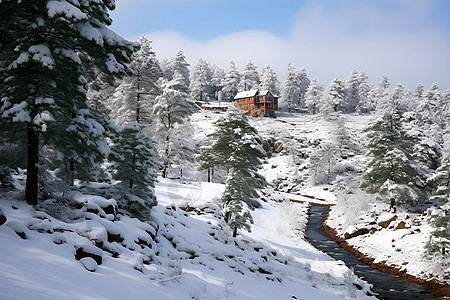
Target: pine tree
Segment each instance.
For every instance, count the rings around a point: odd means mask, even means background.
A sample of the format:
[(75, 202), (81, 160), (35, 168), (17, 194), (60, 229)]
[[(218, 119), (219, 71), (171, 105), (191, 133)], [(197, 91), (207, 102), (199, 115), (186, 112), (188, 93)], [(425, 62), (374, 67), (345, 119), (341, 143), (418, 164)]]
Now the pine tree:
[(210, 135), (213, 139), (212, 145), (201, 150), (200, 158), (201, 162), (201, 168), (207, 168), (211, 166), (220, 166), (225, 168), (228, 174), (224, 193), (221, 199), (221, 203), (223, 210), (223, 219), (230, 225), (233, 230), (233, 236), (236, 236), (238, 229), (244, 228), (250, 231), (250, 223), (252, 223), (252, 218), (249, 210), (253, 210), (259, 204), (255, 199), (258, 195), (256, 190), (263, 187), (266, 183), (264, 178), (256, 172), (261, 166), (263, 157), (265, 157), (265, 152), (262, 147), (262, 141), (257, 132), (248, 122), (246, 114), (235, 108), (230, 110), (225, 117), (215, 122), (216, 131)]
[(123, 128), (112, 146), (111, 157), (114, 169), (113, 178), (121, 181), (120, 188), (122, 198), (118, 199), (119, 206), (142, 218), (147, 219), (149, 209), (157, 203), (154, 188), (157, 180), (156, 171), (156, 166), (153, 148), (153, 141), (141, 132), (140, 125), (136, 122), (131, 122)]
[(190, 86), (191, 96), (192, 100), (197, 101), (208, 101), (208, 97), (207, 92), (210, 84), (209, 71), (208, 63), (202, 59), (199, 59), (198, 63), (192, 68), (190, 75)]
[(241, 75), (240, 82), (238, 86), (238, 91), (246, 91), (259, 88), (258, 87), (260, 82), (259, 81), (259, 76), (256, 65), (251, 61), (249, 61), (244, 67), (242, 70)]
[(156, 147), (159, 155), (162, 161), (163, 177), (166, 178), (169, 170), (172, 166), (172, 158), (177, 151), (180, 151), (184, 147), (188, 146), (182, 142), (188, 138), (178, 139), (176, 144), (175, 135), (184, 133), (177, 130), (178, 126), (190, 122), (189, 117), (193, 112), (192, 104), (188, 102), (189, 94), (189, 89), (185, 84), (182, 75), (176, 72), (172, 80), (167, 83), (162, 94), (156, 98), (156, 103), (154, 107), (155, 123), (155, 138), (157, 143)]
[(385, 108), (386, 108), (389, 101), (388, 97), (390, 92), (389, 89), (390, 85), (388, 77), (384, 76), (383, 76), (382, 80), (379, 84), (377, 88), (375, 89), (374, 90), (371, 96), (372, 100), (375, 104), (377, 110), (380, 111), (386, 112)]
[(443, 103), (441, 103), (441, 94), (438, 86), (435, 82), (424, 94), (422, 101), (418, 105), (415, 111), (415, 116), (418, 123), (423, 129), (426, 134), (433, 137), (433, 140), (441, 145), (443, 142), (443, 130), (445, 126), (445, 121), (443, 117)]
[(369, 113), (375, 110), (375, 103), (371, 101), (370, 94), (372, 87), (367, 81), (368, 77), (365, 72), (366, 71), (363, 71), (359, 72), (359, 88), (358, 92), (359, 102), (357, 107), (357, 111), (361, 113)]
[(277, 95), (279, 94), (279, 86), (280, 84), (277, 78), (277, 75), (270, 65), (266, 65), (263, 69), (262, 73), (261, 74), (260, 85), (260, 89), (263, 90), (267, 90), (271, 91), (272, 94)]
[(221, 93), (222, 87), (223, 82), (225, 77), (225, 73), (224, 70), (219, 67), (214, 65), (211, 78), (212, 92), (216, 100), (220, 99), (219, 98), (219, 93)]
[(356, 111), (356, 107), (359, 105), (360, 99), (360, 95), (359, 91), (360, 85), (360, 75), (356, 70), (352, 70), (351, 74), (347, 78), (344, 83), (345, 91), (345, 97), (341, 105), (343, 111), (345, 112), (352, 113)]
[[(93, 115), (89, 109), (80, 109), (77, 113), (75, 118), (72, 117), (70, 125), (66, 128), (64, 133), (54, 132), (51, 128), (48, 133), (60, 136), (57, 143), (65, 143), (69, 145), (54, 154), (53, 164), (57, 165), (59, 169), (57, 175), (65, 179), (66, 183), (73, 187), (75, 178), (87, 181), (95, 178), (99, 165), (106, 159), (110, 152), (108, 144), (106, 140), (105, 128), (96, 120), (104, 117), (100, 115)], [(107, 120), (102, 121), (107, 122)]]
[(330, 142), (321, 144), (319, 149), (312, 153), (310, 157), (309, 161), (312, 167), (311, 170), (312, 172), (311, 177), (313, 185), (326, 184), (330, 183), (332, 180), (332, 173), (337, 161), (337, 157), (336, 154), (338, 150), (334, 144)]
[(285, 79), (281, 85), (281, 95), (279, 105), (281, 108), (286, 109), (289, 113), (292, 107), (296, 107), (299, 101), (300, 93), (300, 85), (298, 79), (298, 73), (289, 63), (287, 71), (285, 75)]
[(399, 113), (390, 114), (386, 113), (381, 120), (373, 124), (367, 129), (369, 141), (367, 142), (368, 154), (370, 160), (363, 175), (363, 180), (361, 187), (370, 193), (378, 193), (384, 201), (389, 202), (391, 198), (395, 199), (396, 203), (411, 206), (426, 200), (428, 195), (425, 188), (425, 181), (417, 168), (418, 162), (414, 156), (413, 149), (417, 141), (405, 131)]
[(424, 94), (424, 87), (423, 85), (419, 83), (415, 88), (413, 93), (413, 97), (411, 103), (409, 111), (415, 111), (415, 110), (420, 102), (422, 102)]
[[(84, 67), (87, 63), (96, 65), (102, 72), (119, 74), (128, 70), (123, 63), (128, 62), (134, 48), (132, 44), (113, 33), (107, 27), (112, 21), (108, 12), (116, 7), (113, 1), (90, 0), (82, 1), (53, 1), (45, 0), (37, 3), (33, 1), (22, 1), (15, 3), (8, 1), (0, 1), (0, 8), (2, 35), (0, 42), (0, 55), (1, 67), (5, 69), (5, 80), (0, 88), (0, 115), (2, 115), (2, 127), (27, 132), (28, 158), (26, 196), (27, 203), (35, 205), (37, 201), (38, 184), (37, 184), (39, 145), (41, 137), (51, 128), (70, 126), (71, 121), (81, 109), (86, 109), (86, 81), (83, 75)], [(71, 145), (57, 143), (55, 136), (54, 143), (58, 148), (71, 147)], [(64, 134), (66, 130), (62, 129), (59, 133)], [(87, 145), (82, 151), (88, 151)]]
[(448, 252), (450, 249), (450, 203), (447, 198), (447, 202), (438, 208), (434, 207), (430, 208), (427, 212), (427, 219), (428, 223), (432, 226), (433, 230), (431, 233), (430, 238), (426, 246), (428, 253), (428, 257), (434, 261), (440, 262), (444, 268), (448, 266)]
[(307, 75), (307, 72), (305, 68), (302, 68), (296, 71), (298, 80), (299, 90), (299, 94), (297, 106), (301, 108), (305, 107), (305, 99), (307, 90), (310, 84), (310, 81)]
[(443, 159), (441, 164), (439, 168), (435, 172), (428, 180), (433, 186), (433, 195), (431, 200), (435, 200), (441, 202), (450, 202), (450, 156), (448, 155)]
[(408, 106), (411, 98), (409, 93), (405, 87), (401, 84), (397, 84), (393, 91), (390, 93), (388, 97), (389, 101), (387, 102), (387, 106), (385, 107), (385, 111), (394, 112), (394, 111), (398, 112), (402, 114), (408, 111)]
[(334, 78), (330, 83), (325, 91), (320, 110), (324, 113), (336, 112), (340, 110), (345, 97), (345, 89), (343, 84), (341, 80)]
[(111, 118), (118, 126), (122, 126), (127, 123), (134, 121), (143, 126), (150, 126), (152, 118), (151, 116), (154, 103), (156, 97), (161, 94), (162, 90), (159, 84), (159, 80), (163, 75), (161, 68), (154, 52), (151, 47), (151, 42), (142, 35), (138, 41), (140, 49), (134, 53), (130, 67), (134, 73), (130, 76), (124, 77), (114, 93), (110, 106), (111, 112)]
[(230, 61), (228, 69), (226, 70), (224, 79), (222, 83), (223, 86), (222, 91), (223, 95), (222, 99), (227, 99), (231, 101), (238, 92), (238, 87), (240, 80), (240, 75), (235, 65), (234, 61)]
[(186, 60), (184, 53), (182, 51), (178, 51), (175, 56), (168, 61), (165, 67), (165, 75), (167, 80), (170, 81), (175, 78), (174, 77), (177, 72), (183, 79), (184, 83), (188, 88), (190, 85), (190, 77), (189, 64)]
[(323, 87), (321, 83), (317, 80), (313, 79), (310, 83), (305, 95), (305, 103), (309, 111), (313, 114), (315, 114), (319, 109), (320, 102), (323, 96)]

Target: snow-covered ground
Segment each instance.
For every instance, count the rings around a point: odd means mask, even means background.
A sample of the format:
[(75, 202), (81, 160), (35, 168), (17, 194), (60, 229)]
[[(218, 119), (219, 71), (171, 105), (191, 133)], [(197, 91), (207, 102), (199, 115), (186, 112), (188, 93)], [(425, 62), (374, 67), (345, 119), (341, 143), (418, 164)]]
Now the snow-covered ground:
[[(55, 199), (49, 199), (34, 208), (21, 201), (22, 192), (1, 193), (0, 208), (7, 221), (0, 226), (0, 299), (249, 299), (365, 299), (370, 286), (356, 277), (342, 262), (334, 260), (312, 247), (304, 238), (308, 204), (291, 202), (282, 195), (294, 200), (321, 201), (333, 202), (333, 195), (321, 188), (305, 189), (305, 196), (276, 193), (268, 189), (261, 207), (253, 212), (254, 222), (251, 234), (241, 230), (237, 238), (232, 238), (228, 227), (222, 223), (215, 200), (225, 188), (222, 184), (188, 180), (170, 180), (161, 178), (156, 187), (158, 205), (152, 209), (152, 221), (145, 223), (114, 210), (115, 200), (74, 191), (68, 201), (55, 203)], [(291, 156), (277, 154), (266, 162), (264, 171), (269, 181), (292, 172)], [(200, 136), (211, 132), (211, 122), (222, 115), (212, 111), (202, 111), (195, 116)], [(252, 121), (257, 127), (275, 122), (272, 129), (284, 131), (274, 119)], [(16, 185), (23, 185), (23, 173), (16, 176)]]
[[(152, 211), (153, 220), (157, 225), (157, 235), (155, 227), (124, 215), (105, 214), (103, 208), (114, 204), (114, 200), (108, 200), (97, 196), (74, 194), (74, 203), (70, 206), (59, 203), (59, 209), (54, 211), (52, 200), (48, 200), (35, 209), (18, 200), (21, 195), (14, 193), (3, 194), (0, 207), (7, 220), (0, 228), (0, 299), (242, 299), (336, 299), (340, 297), (352, 299), (363, 299), (368, 289), (368, 285), (356, 278), (347, 267), (319, 252), (304, 240), (307, 204), (271, 201), (263, 203), (263, 207), (254, 212), (255, 223), (250, 234), (244, 233), (237, 239), (231, 237), (227, 227), (223, 225), (211, 200), (222, 192), (224, 186), (217, 184), (160, 179), (157, 189), (159, 203)], [(91, 258), (74, 259), (79, 249), (96, 255), (102, 259), (100, 265)], [(189, 214), (178, 207), (187, 208), (193, 208)], [(354, 284), (365, 287), (361, 292)]]
[[(254, 220), (251, 233), (240, 231), (237, 238), (232, 238), (229, 228), (222, 223), (215, 199), (219, 198), (224, 188), (223, 184), (189, 180), (172, 180), (159, 178), (160, 182), (155, 186), (159, 204), (152, 209), (152, 220), (146, 223), (114, 211), (115, 200), (76, 192), (66, 203), (56, 203), (50, 198), (33, 209), (20, 200), (23, 195), (19, 192), (0, 193), (0, 213), (6, 217), (6, 222), (0, 226), (0, 299), (272, 299), (366, 299), (370, 285), (360, 280), (340, 261), (336, 261), (312, 247), (304, 238), (309, 202), (332, 204), (337, 202), (332, 185), (326, 184), (313, 187), (311, 167), (308, 159), (324, 142), (333, 140), (339, 127), (346, 126), (350, 136), (357, 136), (375, 116), (343, 116), (344, 121), (300, 114), (282, 114), (276, 119), (260, 118), (251, 120), (265, 139), (271, 138), (281, 146), (273, 156), (265, 162), (263, 172), (267, 179), (280, 193), (267, 188), (262, 206), (252, 213)], [(379, 230), (369, 237), (379, 237), (383, 242), (361, 237), (351, 239), (360, 249), (381, 260), (386, 260), (380, 255), (391, 255), (392, 264), (403, 253), (414, 253), (408, 246), (421, 244), (426, 237), (426, 229), (407, 238), (404, 234), (416, 228), (405, 230)], [(337, 161), (335, 179), (360, 172), (361, 153), (349, 147), (345, 162)], [(211, 123), (221, 116), (222, 112), (202, 110), (192, 118), (196, 125), (197, 139), (203, 139), (213, 130)], [(420, 273), (425, 263), (412, 255), (407, 268)], [(344, 229), (345, 220), (338, 215), (329, 222), (340, 230), (347, 230), (351, 224)], [(23, 174), (18, 174), (16, 185), (23, 185)]]
[[(425, 280), (436, 279), (442, 282), (450, 283), (450, 266), (444, 268), (441, 261), (430, 260), (427, 256), (426, 243), (429, 239), (432, 230), (424, 215), (404, 211), (399, 209), (394, 213), (389, 211), (389, 204), (381, 203), (363, 202), (358, 209), (344, 205), (333, 208), (327, 221), (327, 225), (335, 229), (343, 239), (347, 233), (346, 243), (355, 247), (362, 253), (367, 256), (375, 259), (373, 263), (381, 263)], [(364, 234), (353, 237), (347, 235), (357, 232), (358, 230)], [(349, 211), (354, 214), (350, 219)], [(360, 194), (360, 199), (365, 196)]]

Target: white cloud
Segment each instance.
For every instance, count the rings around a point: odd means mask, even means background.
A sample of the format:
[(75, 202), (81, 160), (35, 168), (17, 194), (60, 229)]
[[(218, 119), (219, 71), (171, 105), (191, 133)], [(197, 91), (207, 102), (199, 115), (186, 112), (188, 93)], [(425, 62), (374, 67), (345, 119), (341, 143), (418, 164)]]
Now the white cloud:
[(383, 75), (388, 75), (392, 86), (399, 82), (413, 89), (418, 82), (428, 86), (437, 81), (443, 89), (450, 88), (449, 76), (450, 64), (450, 41), (447, 34), (427, 24), (429, 5), (434, 2), (397, 0), (397, 9), (386, 10), (379, 7), (369, 6), (367, 1), (346, 1), (334, 2), (336, 8), (332, 10), (320, 1), (312, 2), (300, 9), (290, 35), (283, 38), (267, 32), (252, 30), (232, 33), (206, 41), (197, 41), (170, 31), (150, 32), (145, 35), (151, 40), (159, 58), (170, 58), (179, 50), (183, 50), (191, 64), (195, 64), (200, 57), (225, 68), (230, 60), (234, 60), (240, 69), (248, 60), (252, 60), (261, 68), (266, 64), (270, 64), (278, 71), (280, 81), (283, 77), (288, 63), (292, 63), (295, 67), (305, 67), (310, 78), (316, 78), (326, 85), (333, 78), (347, 76), (353, 68), (366, 70), (372, 84), (378, 84)]

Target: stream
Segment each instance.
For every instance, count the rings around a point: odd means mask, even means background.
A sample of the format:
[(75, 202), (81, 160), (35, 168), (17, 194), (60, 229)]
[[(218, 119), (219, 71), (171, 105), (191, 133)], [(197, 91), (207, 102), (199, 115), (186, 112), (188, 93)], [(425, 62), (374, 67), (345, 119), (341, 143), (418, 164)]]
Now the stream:
[(408, 281), (408, 280), (372, 268), (368, 265), (360, 261), (352, 254), (343, 248), (332, 238), (328, 234), (321, 230), (321, 223), (325, 214), (329, 208), (322, 206), (316, 206), (312, 205), (309, 214), (309, 220), (306, 232), (307, 240), (316, 248), (326, 253), (334, 259), (343, 261), (348, 267), (353, 269), (356, 275), (374, 286), (373, 291), (378, 294), (378, 298), (383, 299), (407, 300), (416, 299), (438, 299), (428, 293), (422, 285)]

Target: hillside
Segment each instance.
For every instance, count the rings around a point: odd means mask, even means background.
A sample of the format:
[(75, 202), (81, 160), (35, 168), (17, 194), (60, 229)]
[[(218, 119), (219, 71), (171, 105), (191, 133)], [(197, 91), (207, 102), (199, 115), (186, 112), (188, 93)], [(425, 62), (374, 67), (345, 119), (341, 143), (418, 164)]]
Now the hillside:
[[(0, 227), (1, 242), (0, 298), (13, 299), (31, 298), (36, 299), (120, 299), (124, 298), (141, 299), (249, 299), (294, 299), (309, 298), (332, 299), (336, 298), (363, 299), (369, 291), (369, 285), (354, 276), (346, 266), (313, 248), (304, 238), (308, 205), (290, 202), (280, 194), (268, 189), (261, 207), (253, 212), (255, 222), (252, 226), (252, 233), (241, 231), (237, 238), (232, 238), (228, 226), (222, 223), (215, 199), (223, 190), (222, 184), (188, 180), (172, 180), (160, 178), (156, 188), (158, 203), (153, 209), (150, 223), (144, 223), (127, 215), (125, 211), (117, 210), (115, 200), (88, 194), (89, 188), (80, 188), (68, 195), (65, 202), (48, 199), (33, 208), (20, 201), (23, 192), (5, 192), (1, 194), (0, 208), (7, 221)], [(269, 181), (291, 169), (290, 155), (276, 154), (266, 162), (264, 172)], [(200, 137), (211, 129), (210, 122), (221, 115), (216, 113), (202, 111), (195, 116)], [(290, 118), (253, 120), (263, 134), (274, 134), (283, 129), (270, 123), (290, 122)], [(24, 173), (15, 174), (15, 185), (23, 189)], [(106, 184), (92, 184), (90, 188), (106, 188)], [(319, 189), (307, 189), (309, 193), (324, 193)]]

